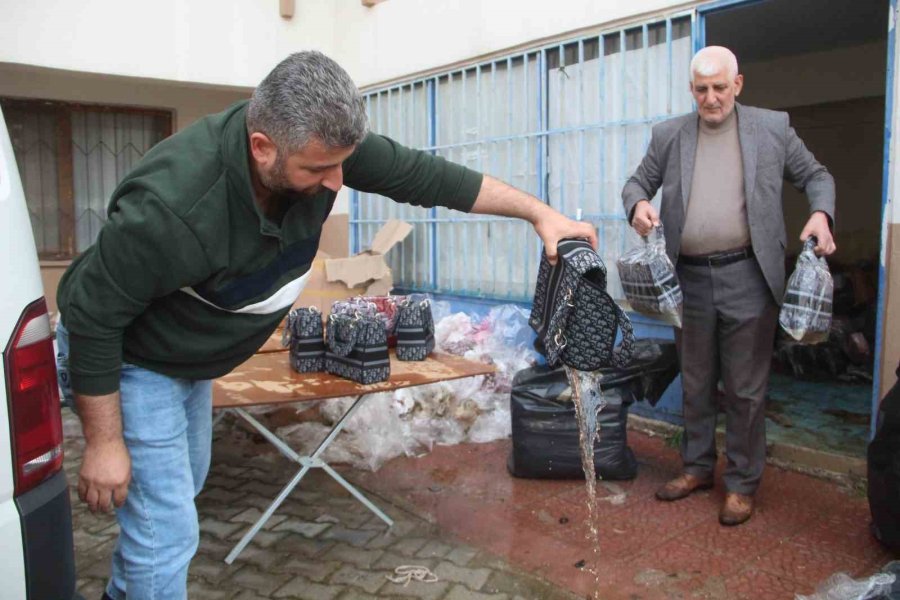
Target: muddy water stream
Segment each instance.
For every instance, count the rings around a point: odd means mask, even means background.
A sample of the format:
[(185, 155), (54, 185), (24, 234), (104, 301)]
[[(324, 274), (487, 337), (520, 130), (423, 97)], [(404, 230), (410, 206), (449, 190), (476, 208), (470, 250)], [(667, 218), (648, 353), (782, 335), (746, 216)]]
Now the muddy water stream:
[(599, 587), (599, 573), (598, 566), (600, 554), (600, 546), (598, 516), (596, 508), (596, 498), (597, 476), (594, 463), (594, 448), (600, 434), (597, 421), (597, 415), (607, 404), (600, 389), (601, 376), (600, 372), (585, 372), (565, 367), (572, 390), (572, 398), (575, 405), (577, 422), (579, 429), (579, 443), (582, 465), (585, 475), (588, 512), (588, 538), (591, 543), (593, 551), (592, 560), (586, 562), (585, 567), (594, 577), (595, 587)]

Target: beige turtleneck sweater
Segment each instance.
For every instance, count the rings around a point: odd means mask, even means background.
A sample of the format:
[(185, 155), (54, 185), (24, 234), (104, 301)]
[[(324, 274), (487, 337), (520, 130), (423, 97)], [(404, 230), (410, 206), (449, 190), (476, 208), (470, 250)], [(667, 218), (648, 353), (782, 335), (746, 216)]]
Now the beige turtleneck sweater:
[(742, 156), (738, 133), (738, 118), (734, 110), (726, 120), (716, 127), (712, 127), (700, 119), (697, 144), (691, 188), (682, 236), (680, 253), (689, 256), (705, 255), (739, 248), (751, 245), (744, 190)]

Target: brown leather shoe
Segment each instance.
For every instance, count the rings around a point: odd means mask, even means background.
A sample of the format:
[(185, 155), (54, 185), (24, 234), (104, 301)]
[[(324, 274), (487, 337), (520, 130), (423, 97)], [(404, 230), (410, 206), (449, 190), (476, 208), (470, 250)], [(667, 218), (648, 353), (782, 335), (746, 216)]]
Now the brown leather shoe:
[(671, 480), (657, 490), (655, 495), (657, 499), (665, 501), (675, 501), (686, 497), (695, 491), (709, 489), (713, 487), (713, 478), (701, 478), (689, 473), (684, 473), (679, 476)]
[(732, 492), (728, 492), (719, 515), (719, 520), (722, 525), (729, 526), (733, 526), (741, 524), (747, 521), (752, 516), (754, 505), (754, 498), (750, 496)]

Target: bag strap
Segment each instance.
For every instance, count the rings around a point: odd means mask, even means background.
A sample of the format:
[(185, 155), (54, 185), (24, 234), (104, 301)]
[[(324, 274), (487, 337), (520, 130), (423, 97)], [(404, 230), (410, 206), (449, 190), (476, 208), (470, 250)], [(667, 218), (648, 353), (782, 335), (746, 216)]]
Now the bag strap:
[(566, 345), (563, 329), (573, 306), (572, 302), (573, 290), (569, 289), (550, 318), (547, 327), (544, 343), (548, 364), (553, 367), (560, 362), (560, 356)]
[[(349, 354), (356, 343), (358, 333), (357, 323), (358, 315), (336, 315), (332, 314), (329, 318), (329, 325), (327, 329), (326, 340), (329, 350), (338, 356), (345, 357)], [(341, 334), (347, 332), (346, 339), (342, 339), (338, 334), (338, 329), (341, 329)]]
[(622, 333), (622, 339), (619, 344), (613, 351), (612, 356), (612, 365), (618, 368), (623, 368), (629, 365), (633, 355), (635, 342), (635, 338), (632, 323), (622, 308), (613, 300), (612, 303), (615, 308), (617, 316), (617, 324)]
[(296, 310), (291, 310), (288, 315), (282, 334), (281, 343), (283, 347), (288, 347), (292, 339), (294, 324), (297, 318)]

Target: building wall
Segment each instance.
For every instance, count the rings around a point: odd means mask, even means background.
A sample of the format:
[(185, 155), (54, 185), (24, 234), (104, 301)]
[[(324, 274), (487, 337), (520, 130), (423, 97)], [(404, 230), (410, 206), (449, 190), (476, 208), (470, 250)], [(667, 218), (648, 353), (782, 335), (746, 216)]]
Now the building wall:
[(46, 0), (39, 2), (6, 2), (0, 22), (0, 61), (86, 72), (234, 86), (253, 86), (278, 60), (291, 51), (302, 48), (333, 48), (332, 0), (298, 0), (296, 15), (292, 20), (281, 19), (277, 1), (209, 0), (158, 0), (151, 2), (96, 0), (89, 2), (69, 2)]
[(276, 1), (216, 0), (158, 0), (154, 2), (95, 0), (88, 2), (66, 2), (46, 0), (41, 2), (7, 2), (0, 25), (0, 61), (79, 71), (234, 86), (254, 86), (276, 62), (290, 52), (310, 48), (321, 49), (340, 61), (361, 86), (448, 64), (568, 32), (671, 8), (679, 4), (670, 0), (564, 0), (563, 5), (537, 0), (454, 0), (440, 3), (432, 0), (390, 0), (367, 9), (359, 0), (296, 0), (293, 19), (281, 19)]

